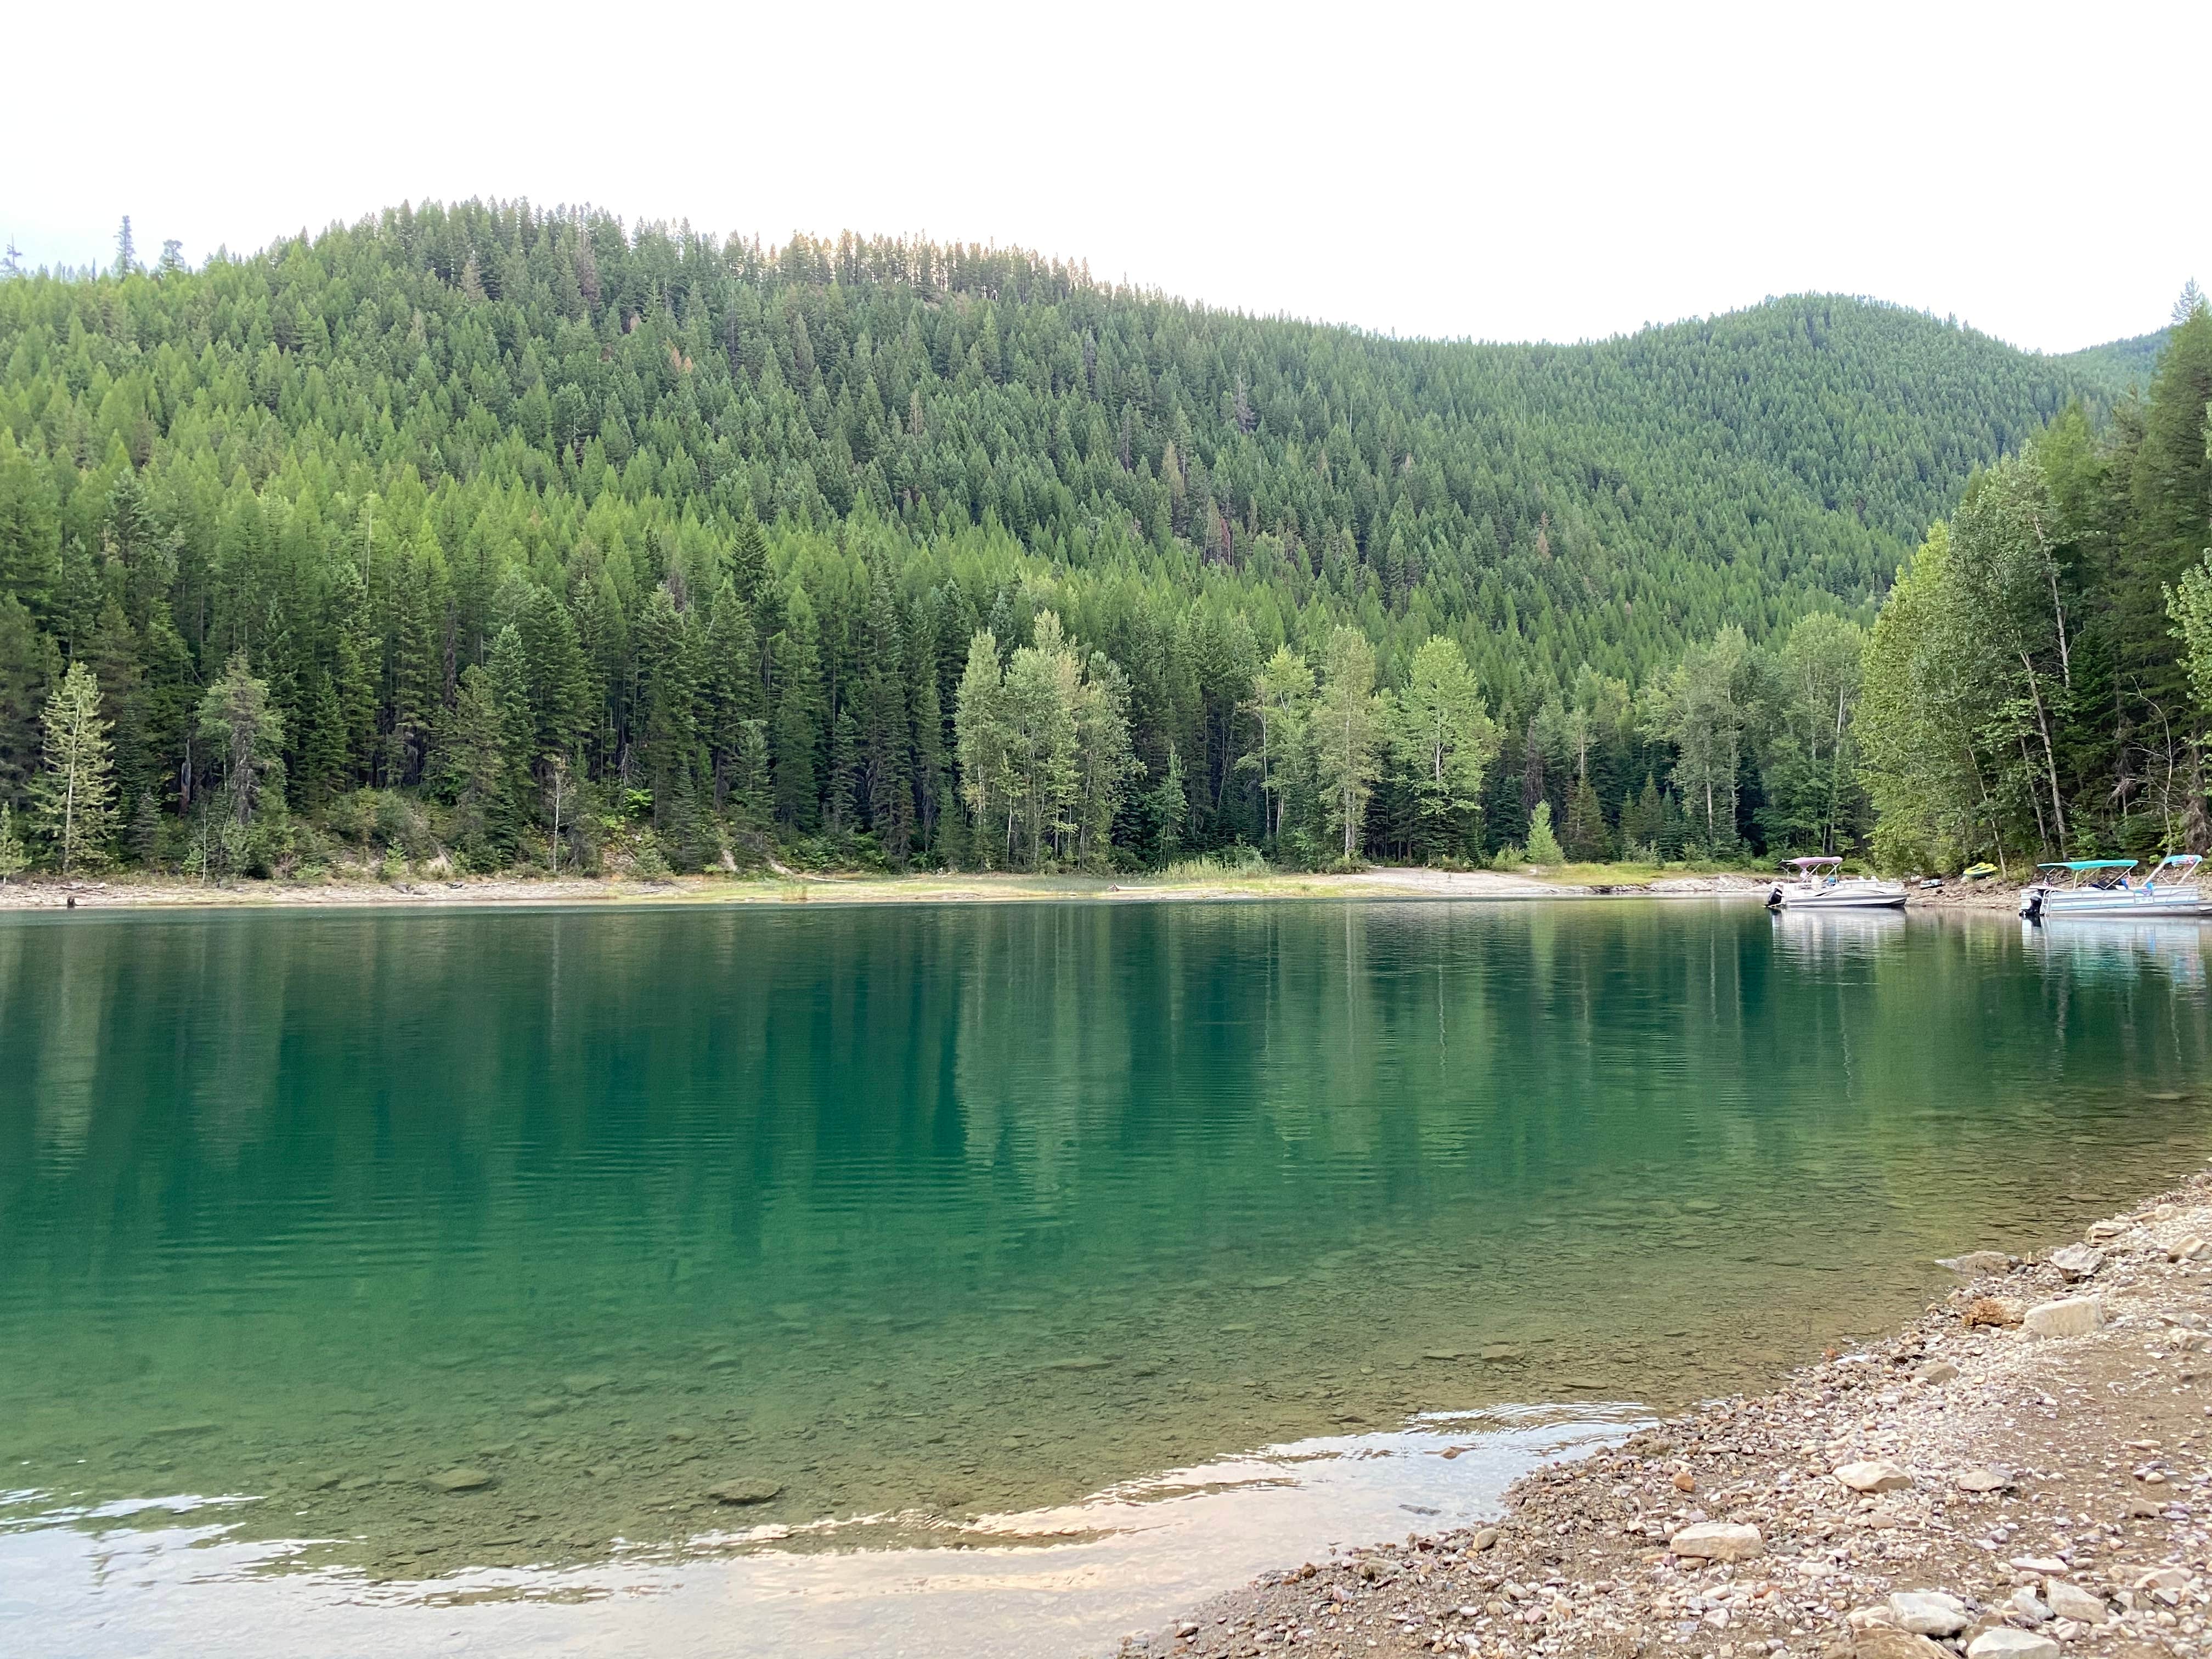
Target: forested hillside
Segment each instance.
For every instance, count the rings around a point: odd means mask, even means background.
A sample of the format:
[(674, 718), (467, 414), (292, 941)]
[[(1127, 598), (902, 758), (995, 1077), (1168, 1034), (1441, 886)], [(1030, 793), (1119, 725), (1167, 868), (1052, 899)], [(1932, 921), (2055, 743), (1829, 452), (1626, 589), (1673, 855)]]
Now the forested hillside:
[(2212, 846), (2204, 755), (2212, 697), (2212, 318), (2193, 285), (2184, 295), (2144, 399), (2123, 401), (2101, 432), (2070, 411), (2025, 448), (1972, 480), (1954, 515), (1936, 526), (1884, 605), (1865, 656), (1865, 699), (1858, 736), (1878, 823), (1875, 844), (1892, 862), (1951, 866), (1967, 858), (2137, 856)]
[(760, 860), (1129, 864), (1242, 842), (1298, 860), (1364, 854), (1472, 859), (1562, 834), (1569, 852), (1837, 843), (1860, 811), (1845, 729), (1863, 623), (1924, 526), (2072, 402), (2086, 434), (2141, 365), (2128, 351), (2040, 359), (1915, 312), (1813, 296), (1576, 348), (1414, 342), (1198, 308), (1023, 253), (848, 238), (769, 249), (592, 215), (475, 204), (399, 210), (194, 270), (121, 252), (110, 275), (0, 282), (0, 860), (127, 860), (219, 872), (309, 868), (343, 857), (726, 866)]

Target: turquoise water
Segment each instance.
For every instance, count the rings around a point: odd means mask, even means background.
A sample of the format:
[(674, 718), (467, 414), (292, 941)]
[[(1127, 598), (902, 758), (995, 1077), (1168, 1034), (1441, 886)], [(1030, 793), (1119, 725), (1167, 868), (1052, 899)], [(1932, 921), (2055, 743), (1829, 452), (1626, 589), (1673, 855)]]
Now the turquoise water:
[[(635, 1547), (806, 1546), (782, 1531), (839, 1517), (838, 1547), (922, 1547), (987, 1517), (1074, 1503), (1115, 1484), (1286, 1440), (1391, 1431), (1413, 1413), (1532, 1402), (1673, 1404), (1741, 1385), (1919, 1304), (1954, 1249), (2041, 1243), (2212, 1151), (2202, 933), (2193, 927), (2024, 930), (1990, 916), (1775, 918), (1743, 903), (1123, 904), (33, 915), (0, 920), (0, 1565), (53, 1528), (98, 1534), (97, 1505), (220, 1495), (229, 1540), (308, 1540), (281, 1560), (401, 1585), (481, 1568), (560, 1571)], [(775, 1495), (738, 1507), (714, 1495), (736, 1481)]]

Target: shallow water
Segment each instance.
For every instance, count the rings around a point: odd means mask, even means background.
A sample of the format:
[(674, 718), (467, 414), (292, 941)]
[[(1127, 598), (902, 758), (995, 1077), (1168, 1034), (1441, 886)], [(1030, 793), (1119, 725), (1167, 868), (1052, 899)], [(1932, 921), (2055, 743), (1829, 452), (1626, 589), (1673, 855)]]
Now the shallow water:
[[(526, 1604), (550, 1641), (684, 1651), (690, 1593), (793, 1651), (844, 1650), (914, 1620), (915, 1599), (883, 1594), (995, 1543), (977, 1618), (1066, 1623), (1173, 1605), (1190, 1574), (1416, 1524), (1432, 1485), (1478, 1506), (1549, 1436), (1741, 1386), (1917, 1304), (1938, 1253), (2044, 1242), (2208, 1151), (2203, 931), (2082, 923), (2032, 933), (1991, 916), (1781, 917), (1739, 903), (1182, 904), (31, 916), (0, 926), (0, 1618), (77, 1620), (88, 1651), (149, 1650), (250, 1604), (317, 1650), (448, 1641), (396, 1609), (435, 1607), (503, 1651)], [(1517, 1403), (1568, 1407), (1518, 1427), (1467, 1426), (1454, 1462), (1411, 1416)], [(282, 1621), (341, 1605), (372, 1626), (324, 1641)], [(1121, 1484), (1204, 1467), (1198, 1493)], [(780, 1490), (741, 1509), (711, 1495), (732, 1480)]]

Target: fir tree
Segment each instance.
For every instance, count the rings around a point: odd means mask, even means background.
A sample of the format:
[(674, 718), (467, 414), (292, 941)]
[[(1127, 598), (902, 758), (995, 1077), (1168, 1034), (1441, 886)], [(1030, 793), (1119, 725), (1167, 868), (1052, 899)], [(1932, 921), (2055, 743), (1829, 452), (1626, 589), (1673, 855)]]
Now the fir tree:
[(139, 793), (128, 832), (131, 860), (141, 868), (152, 869), (157, 865), (163, 816), (158, 798), (150, 790)]
[(108, 722), (100, 717), (100, 691), (94, 676), (82, 664), (73, 664), (44, 710), (44, 765), (34, 792), (40, 826), (56, 852), (64, 876), (82, 862), (97, 862), (104, 854), (112, 827), (115, 786)]
[(1539, 866), (1556, 866), (1564, 861), (1564, 852), (1553, 828), (1550, 802), (1540, 801), (1531, 811), (1526, 854), (1530, 862)]
[(29, 856), (15, 825), (13, 805), (0, 801), (0, 884), (4, 884), (28, 866)]

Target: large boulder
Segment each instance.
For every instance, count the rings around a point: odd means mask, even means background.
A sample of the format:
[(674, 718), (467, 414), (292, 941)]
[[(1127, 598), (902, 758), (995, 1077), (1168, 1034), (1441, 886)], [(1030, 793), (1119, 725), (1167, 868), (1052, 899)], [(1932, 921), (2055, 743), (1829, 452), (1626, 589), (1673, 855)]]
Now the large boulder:
[(2068, 1581), (2054, 1578), (2046, 1582), (2045, 1598), (2054, 1615), (2093, 1626), (2102, 1625), (2109, 1616), (2107, 1607), (2102, 1598)]
[(1894, 1464), (1885, 1461), (1875, 1460), (1850, 1462), (1833, 1470), (1836, 1479), (1855, 1492), (1868, 1493), (1884, 1492), (1910, 1488), (1914, 1483), (1911, 1475)]
[(1957, 1659), (1954, 1652), (1929, 1638), (1892, 1626), (1871, 1626), (1857, 1630), (1852, 1638), (1852, 1659)]
[(2104, 1265), (2106, 1259), (2104, 1251), (2087, 1243), (2072, 1243), (2051, 1251), (2048, 1260), (2069, 1283), (2090, 1277)]
[(2094, 1297), (2075, 1297), (2044, 1303), (2028, 1310), (2023, 1319), (2027, 1329), (2038, 1336), (2054, 1339), (2083, 1335), (2101, 1328), (2106, 1322), (2101, 1301)]
[(1972, 1642), (1967, 1648), (1968, 1659), (2060, 1659), (2061, 1649), (2057, 1640), (2039, 1632), (2024, 1631), (2009, 1626), (2000, 1626), (1987, 1630)]
[(1887, 1600), (1890, 1614), (1899, 1628), (1923, 1636), (1947, 1637), (1956, 1634), (1971, 1622), (1971, 1615), (1962, 1600), (1941, 1591), (1893, 1592)]

